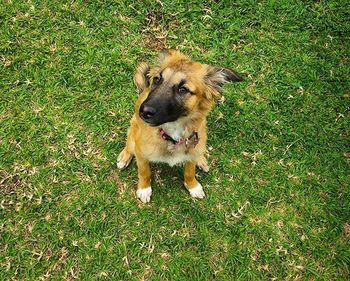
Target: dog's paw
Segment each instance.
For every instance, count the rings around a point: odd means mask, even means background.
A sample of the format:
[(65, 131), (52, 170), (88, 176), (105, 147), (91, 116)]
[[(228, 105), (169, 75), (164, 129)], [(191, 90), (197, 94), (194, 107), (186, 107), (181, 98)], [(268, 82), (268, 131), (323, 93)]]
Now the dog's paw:
[(190, 193), (191, 197), (196, 198), (203, 199), (205, 196), (205, 194), (202, 186), (199, 182), (194, 188), (188, 189)]
[(204, 171), (205, 172), (209, 172), (209, 166), (205, 157), (203, 156), (201, 156), (197, 162), (196, 164), (200, 170)]
[(146, 203), (150, 202), (152, 191), (151, 187), (146, 187), (148, 188), (138, 188), (136, 192), (137, 197), (144, 203)]
[(117, 159), (117, 166), (119, 169), (123, 169), (127, 167), (130, 163), (132, 159), (132, 154), (131, 154), (124, 148), (122, 152), (119, 155)]

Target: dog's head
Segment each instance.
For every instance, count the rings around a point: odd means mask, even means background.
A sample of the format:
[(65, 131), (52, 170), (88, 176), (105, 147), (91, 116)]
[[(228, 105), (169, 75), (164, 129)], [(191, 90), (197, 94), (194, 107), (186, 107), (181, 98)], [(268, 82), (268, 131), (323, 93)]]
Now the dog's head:
[(134, 79), (138, 89), (142, 96), (143, 100), (138, 109), (138, 113), (142, 120), (152, 126), (157, 126), (169, 122), (175, 121), (181, 117), (190, 116), (194, 118), (194, 114), (206, 115), (216, 100), (220, 97), (220, 93), (223, 85), (227, 82), (241, 81), (242, 79), (237, 73), (231, 70), (224, 68), (215, 67), (191, 61), (188, 57), (177, 51), (169, 50), (161, 53), (155, 66), (151, 67), (146, 63), (141, 63), (138, 67)]

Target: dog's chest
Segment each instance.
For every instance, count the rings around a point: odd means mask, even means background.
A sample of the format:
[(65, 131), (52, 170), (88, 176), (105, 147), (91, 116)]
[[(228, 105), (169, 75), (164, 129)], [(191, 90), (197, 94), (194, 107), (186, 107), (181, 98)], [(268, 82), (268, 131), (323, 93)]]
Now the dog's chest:
[(185, 145), (174, 145), (170, 143), (165, 143), (164, 147), (156, 154), (150, 155), (150, 159), (148, 159), (152, 162), (160, 162), (169, 164), (171, 166), (185, 162), (190, 161), (196, 160), (196, 156), (192, 153), (190, 153), (188, 147), (187, 149)]
[[(193, 150), (194, 144), (192, 139), (188, 144), (183, 143), (181, 144), (174, 144), (170, 141), (161, 139), (159, 144), (153, 151), (148, 154), (149, 161), (154, 162), (160, 162), (169, 164), (171, 166), (185, 162), (197, 160), (198, 156), (196, 150)], [(184, 139), (189, 136), (191, 132), (179, 121), (164, 124), (162, 128), (171, 136), (171, 138), (175, 140)], [(160, 134), (157, 138), (161, 138)]]

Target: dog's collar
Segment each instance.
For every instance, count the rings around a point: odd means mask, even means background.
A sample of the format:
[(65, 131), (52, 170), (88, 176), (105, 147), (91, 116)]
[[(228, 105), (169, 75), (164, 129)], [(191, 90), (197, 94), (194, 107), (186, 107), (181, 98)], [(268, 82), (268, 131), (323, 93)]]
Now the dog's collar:
[(162, 138), (167, 141), (170, 141), (172, 144), (177, 145), (185, 144), (187, 146), (189, 142), (192, 138), (194, 138), (193, 143), (195, 147), (197, 145), (199, 141), (198, 133), (195, 129), (189, 137), (185, 139), (181, 139), (177, 140), (174, 139), (169, 135), (161, 128), (160, 127), (160, 131), (159, 129)]

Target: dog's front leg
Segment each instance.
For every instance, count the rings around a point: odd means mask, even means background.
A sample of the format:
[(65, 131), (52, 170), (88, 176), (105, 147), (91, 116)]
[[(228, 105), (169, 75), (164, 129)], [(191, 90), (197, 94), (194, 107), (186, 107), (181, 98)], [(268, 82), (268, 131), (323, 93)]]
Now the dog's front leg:
[(202, 185), (196, 180), (195, 176), (196, 162), (190, 161), (192, 162), (187, 162), (185, 163), (184, 174), (184, 183), (185, 187), (189, 190), (191, 196), (195, 198), (199, 198), (201, 199), (205, 197), (205, 193), (204, 193)]
[(136, 158), (138, 170), (138, 187), (136, 193), (138, 198), (144, 203), (146, 203), (150, 202), (151, 194), (152, 194), (151, 183), (151, 172), (150, 168), (149, 161), (138, 155), (136, 155)]

